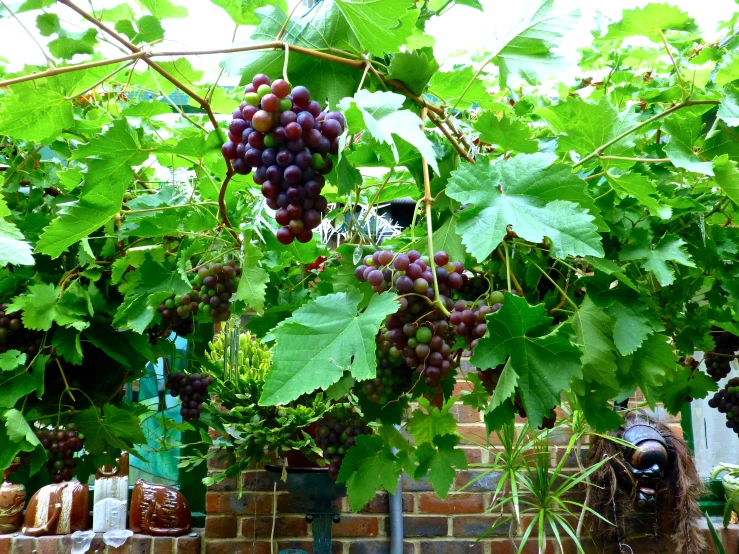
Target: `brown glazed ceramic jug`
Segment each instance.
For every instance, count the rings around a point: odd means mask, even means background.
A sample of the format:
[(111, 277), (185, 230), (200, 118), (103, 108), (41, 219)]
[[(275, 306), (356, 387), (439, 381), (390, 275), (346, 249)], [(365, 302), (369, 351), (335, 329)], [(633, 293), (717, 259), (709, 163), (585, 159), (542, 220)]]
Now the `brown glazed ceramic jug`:
[(75, 481), (48, 485), (41, 488), (32, 496), (27, 508), (24, 521), (23, 534), (33, 536), (69, 534), (78, 531), (87, 530), (89, 525), (89, 494), (88, 485)]
[(137, 479), (132, 495), (129, 524), (129, 528), (133, 533), (157, 536), (179, 536), (191, 532), (191, 513), (187, 502), (183, 495), (173, 487), (163, 485), (148, 483), (141, 479)]
[(20, 462), (17, 458), (9, 468), (4, 471), (3, 476), (3, 482), (0, 488), (0, 534), (6, 534), (13, 533), (19, 530), (23, 519), (23, 508), (25, 504), (26, 494), (25, 486), (22, 484), (7, 483), (7, 477), (18, 468)]

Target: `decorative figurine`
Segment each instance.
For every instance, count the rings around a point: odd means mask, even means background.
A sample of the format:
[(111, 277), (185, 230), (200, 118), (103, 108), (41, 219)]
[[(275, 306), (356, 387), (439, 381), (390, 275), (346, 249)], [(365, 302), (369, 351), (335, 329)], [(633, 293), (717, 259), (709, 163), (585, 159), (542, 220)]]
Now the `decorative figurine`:
[(105, 532), (117, 529), (122, 530), (126, 528), (128, 493), (129, 463), (129, 457), (127, 452), (123, 452), (118, 460), (118, 467), (104, 466), (96, 471), (93, 506), (93, 532)]
[(27, 507), (24, 521), (23, 534), (33, 536), (70, 534), (74, 532), (88, 529), (89, 523), (89, 485), (74, 481), (44, 486), (33, 495)]
[(613, 545), (613, 552), (624, 552), (628, 545), (627, 541), (641, 537), (658, 538), (663, 542), (671, 542), (673, 547), (670, 552), (685, 554), (704, 554), (708, 549), (698, 524), (703, 517), (697, 503), (704, 489), (687, 444), (665, 425), (655, 420), (642, 410), (625, 414), (625, 424), (611, 435), (629, 444), (620, 444), (606, 438), (596, 437), (591, 446), (588, 458), (589, 465), (608, 460), (591, 475), (586, 502), (589, 507), (615, 525), (607, 523), (590, 513), (586, 513), (586, 522), (596, 540)]
[(25, 504), (26, 494), (25, 486), (22, 484), (16, 484), (7, 482), (8, 476), (20, 466), (20, 460), (16, 459), (3, 473), (3, 482), (0, 488), (0, 534), (6, 534), (13, 533), (19, 530), (23, 519), (23, 508)]
[(148, 483), (139, 478), (136, 483), (132, 494), (129, 527), (134, 533), (158, 536), (180, 536), (190, 532), (192, 519), (188, 504), (184, 496), (177, 490), (170, 486)]

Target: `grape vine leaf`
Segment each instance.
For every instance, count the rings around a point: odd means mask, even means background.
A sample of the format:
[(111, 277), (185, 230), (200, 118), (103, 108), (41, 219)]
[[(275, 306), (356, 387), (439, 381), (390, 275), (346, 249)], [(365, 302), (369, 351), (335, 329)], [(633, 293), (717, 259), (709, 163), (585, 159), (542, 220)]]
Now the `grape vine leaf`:
[(34, 265), (34, 260), (31, 247), (25, 239), (24, 235), (14, 224), (3, 219), (1, 219), (2, 215), (0, 215), (0, 267), (4, 267), (9, 264), (18, 265)]
[(616, 375), (617, 370), (615, 348), (611, 337), (614, 321), (603, 309), (595, 305), (590, 297), (586, 296), (579, 308), (571, 317), (571, 322), (576, 334), (576, 342), (582, 350), (582, 366), (583, 376), (585, 380), (618, 390), (619, 386)]
[(689, 267), (696, 267), (690, 256), (684, 249), (685, 241), (673, 234), (667, 233), (661, 238), (657, 244), (652, 244), (652, 237), (648, 229), (642, 228), (636, 228), (632, 233), (631, 237), (635, 244), (623, 246), (620, 255), (621, 261), (628, 261), (632, 260), (639, 261), (641, 266), (646, 270), (653, 272), (659, 283), (663, 286), (670, 286), (675, 281), (675, 271), (670, 267), (669, 262), (677, 263)]
[(402, 469), (396, 462), (396, 458), (385, 444), (382, 438), (376, 435), (363, 435), (356, 438), (356, 443), (346, 454), (342, 462), (337, 480), (340, 484), (346, 482), (350, 506), (354, 512), (358, 512), (365, 504), (375, 497), (376, 490), (383, 489), (390, 491), (395, 490)]
[(695, 29), (693, 21), (687, 14), (681, 11), (677, 7), (664, 3), (650, 3), (643, 7), (624, 10), (621, 21), (609, 25), (605, 40), (620, 40), (633, 36), (644, 36), (655, 42), (661, 42), (660, 31), (669, 30), (688, 30)]
[(0, 371), (12, 371), (21, 366), (25, 365), (26, 361), (26, 354), (14, 349), (12, 349), (0, 354)]
[(537, 243), (548, 237), (552, 240), (552, 255), (562, 258), (571, 255), (586, 255), (603, 256), (600, 236), (594, 223), (595, 217), (570, 200), (579, 199), (580, 192), (567, 181), (558, 179), (550, 168), (541, 168), (539, 154), (517, 156), (502, 164), (490, 165), (479, 162), (475, 165), (464, 164), (452, 173), (446, 191), (446, 195), (468, 206), (460, 214), (457, 230), (470, 254), (480, 261), (486, 259), (492, 251), (498, 247), (508, 231), (509, 226), (523, 239)]
[(503, 405), (506, 401), (514, 396), (515, 390), (518, 380), (518, 376), (512, 368), (510, 363), (506, 363), (502, 371), (499, 379), (496, 385), (488, 407), (487, 412), (491, 412)]
[[(540, 109), (536, 112), (543, 117), (558, 137), (557, 151), (563, 154), (575, 152), (579, 157), (583, 157), (595, 151), (601, 146), (634, 126), (637, 121), (636, 114), (629, 112), (620, 112), (604, 97), (597, 103), (588, 102), (577, 96), (547, 108)], [(627, 136), (605, 149), (603, 154), (617, 156), (634, 156), (634, 139)], [(591, 167), (597, 164), (606, 169), (613, 167), (627, 168), (634, 164), (630, 161), (597, 159), (585, 165)]]
[(486, 109), (505, 109), (504, 105), (494, 100), (492, 95), (487, 90), (483, 82), (476, 78), (472, 67), (468, 66), (452, 71), (437, 71), (430, 80), (430, 89), (440, 96), (443, 101), (450, 105), (456, 105), (460, 110), (468, 109), (475, 104)]
[[(457, 233), (456, 228), (458, 220), (458, 216), (453, 214), (437, 229), (432, 234), (432, 239), (434, 247), (437, 251), (444, 251), (448, 253), (451, 260), (465, 260), (467, 253), (463, 244), (462, 237)], [(425, 237), (420, 237), (416, 235), (418, 244), (417, 249), (423, 254), (428, 255), (428, 242)]]
[(430, 49), (421, 49), (414, 52), (398, 52), (392, 58), (388, 67), (388, 78), (403, 82), (414, 94), (420, 95), (424, 90), (429, 81), (439, 68), (439, 65), (433, 56), (433, 51)]
[(38, 354), (33, 360), (31, 367), (31, 372), (26, 370), (25, 366), (20, 366), (12, 377), (0, 380), (0, 408), (13, 408), (19, 399), (35, 391), (38, 398), (42, 397), (44, 390), (44, 378), (46, 365), (50, 358), (50, 355)]
[(135, 21), (129, 20), (122, 20), (115, 23), (115, 30), (127, 36), (130, 41), (134, 44), (145, 42), (150, 44), (159, 41), (164, 38), (164, 30), (159, 19), (150, 15), (145, 15)]
[(85, 445), (86, 450), (95, 456), (103, 456), (111, 447), (123, 450), (130, 449), (133, 445), (145, 443), (146, 439), (138, 418), (132, 410), (125, 405), (118, 407), (111, 404), (103, 404), (102, 418), (98, 406), (92, 406), (78, 413), (73, 420), (78, 427), (80, 432), (85, 434), (87, 438)]
[(466, 377), (467, 381), (472, 384), (472, 390), (462, 390), (460, 393), (460, 399), (463, 404), (471, 407), (479, 411), (485, 411), (488, 406), (490, 398), (490, 394), (480, 380), (477, 374), (473, 373), (469, 373)]
[(373, 55), (381, 57), (386, 53), (397, 52), (413, 32), (415, 23), (419, 13), (410, 0), (334, 0), (338, 6), (364, 49)]
[(55, 13), (48, 12), (38, 16), (36, 20), (36, 25), (42, 36), (49, 37), (55, 33), (59, 36), (55, 39), (50, 41), (47, 45), (50, 53), (53, 57), (67, 60), (72, 58), (78, 54), (94, 54), (94, 48), (97, 44), (97, 29), (87, 29), (81, 32), (72, 32), (68, 31), (61, 26), (59, 17)]
[(358, 307), (363, 297), (361, 292), (353, 288), (347, 291), (319, 297), (296, 310), (291, 317), (283, 321), (272, 333), (278, 342), (273, 349), (273, 366), (266, 379), (260, 405), (275, 405), (287, 403), (297, 398), (302, 394), (321, 388), (327, 388), (341, 377), (345, 369), (351, 366), (351, 374), (359, 381), (375, 376), (376, 365), (375, 350), (375, 336), (385, 317), (398, 310), (395, 294), (385, 293), (373, 296), (364, 312), (359, 313)]
[(407, 427), (408, 431), (413, 437), (415, 444), (430, 443), (436, 436), (450, 434), (456, 432), (457, 424), (455, 417), (449, 411), (457, 399), (452, 396), (440, 409), (430, 405), (430, 402), (424, 398), (418, 398), (419, 408), (415, 410), (408, 420)]
[(460, 440), (458, 436), (451, 434), (446, 434), (433, 437), (433, 443), (425, 442), (418, 447), (416, 454), (419, 464), (414, 475), (417, 481), (428, 473), (428, 480), (436, 493), (442, 500), (446, 498), (454, 482), (456, 475), (456, 470), (467, 470), (468, 464), (463, 450), (456, 448)]
[(538, 151), (538, 142), (534, 139), (532, 130), (524, 122), (505, 115), (499, 119), (493, 111), (486, 111), (479, 115), (473, 126), (480, 134), (480, 140), (498, 147), (504, 152), (511, 151), (523, 153), (533, 153)]
[(668, 412), (674, 415), (678, 415), (685, 405), (686, 395), (694, 399), (705, 398), (709, 392), (714, 392), (718, 389), (718, 385), (712, 378), (702, 371), (692, 371), (690, 367), (678, 365), (668, 376), (664, 383), (660, 388), (660, 399)]
[(174, 4), (168, 0), (139, 0), (142, 5), (155, 17), (159, 19), (178, 18), (185, 18), (188, 14), (188, 10), (182, 6)]
[(716, 85), (721, 87), (739, 78), (739, 56), (735, 55), (731, 48), (727, 50), (721, 61), (718, 69), (716, 72), (714, 79)]
[[(237, 26), (246, 25), (255, 25), (259, 24), (259, 19), (255, 11), (260, 8), (265, 7), (274, 7), (284, 12), (287, 8), (286, 0), (210, 0), (212, 3), (226, 11)], [(275, 41), (276, 34), (269, 38)]]
[(677, 363), (677, 356), (673, 347), (670, 343), (669, 337), (662, 334), (654, 334), (647, 338), (642, 345), (634, 354), (622, 357), (618, 359), (619, 370), (631, 384), (632, 382), (641, 389), (650, 406), (654, 408), (661, 392), (661, 388), (664, 383), (666, 377), (676, 371)]
[(737, 162), (728, 158), (727, 154), (718, 157), (713, 160), (714, 177), (714, 181), (723, 192), (737, 205), (739, 205), (739, 170), (737, 170)]
[(644, 314), (646, 307), (639, 301), (629, 302), (619, 299), (605, 309), (608, 315), (615, 319), (615, 324), (613, 330), (613, 340), (616, 347), (621, 355), (627, 355), (636, 351), (647, 337), (654, 332), (654, 328), (648, 319)]
[(11, 91), (1, 96), (0, 109), (0, 134), (8, 135), (15, 138), (28, 141), (42, 141), (58, 135), (63, 129), (74, 126), (73, 106), (63, 95), (46, 86), (38, 86), (23, 83), (12, 87)]
[(665, 119), (662, 126), (663, 130), (670, 135), (669, 141), (664, 147), (664, 151), (675, 167), (702, 174), (712, 176), (714, 173), (711, 161), (702, 161), (697, 152), (702, 144), (703, 130), (704, 124), (700, 115), (696, 113), (687, 112), (682, 114), (676, 113)]
[(658, 196), (658, 192), (654, 184), (645, 175), (633, 172), (620, 174), (612, 170), (606, 174), (606, 179), (616, 192), (634, 197), (643, 205), (649, 209), (651, 215), (656, 215), (663, 219), (668, 219), (672, 216), (672, 211), (670, 207), (659, 202), (660, 201), (652, 196)]
[(728, 85), (724, 87), (724, 96), (718, 109), (717, 116), (725, 122), (729, 127), (734, 127), (739, 125), (739, 86), (735, 85)]
[(390, 145), (397, 163), (398, 159), (398, 149), (393, 138), (393, 134), (397, 136), (416, 147), (435, 171), (439, 172), (434, 148), (432, 143), (421, 129), (422, 122), (418, 116), (409, 110), (402, 109), (405, 97), (399, 94), (388, 92), (370, 92), (363, 89), (352, 97), (342, 99), (338, 106), (345, 112), (349, 129), (354, 133), (365, 129), (377, 140), (381, 143)]
[(4, 415), (5, 419), (5, 428), (9, 438), (14, 442), (19, 442), (26, 441), (34, 447), (40, 444), (39, 440), (34, 433), (24, 416), (22, 412), (16, 409), (11, 409), (6, 411)]
[(559, 404), (561, 393), (569, 387), (571, 379), (582, 377), (581, 350), (571, 342), (566, 327), (562, 325), (552, 329), (552, 318), (545, 315), (546, 309), (543, 303), (531, 307), (524, 298), (507, 294), (501, 310), (487, 316), (488, 332), (479, 342), (469, 363), (482, 369), (498, 367), (508, 356), (510, 369), (518, 376), (517, 388), (532, 427), (537, 428), (553, 407)]
[(236, 299), (244, 302), (255, 311), (262, 312), (264, 305), (266, 290), (266, 286), (269, 281), (269, 277), (265, 269), (260, 266), (259, 263), (263, 256), (262, 252), (254, 245), (249, 243), (244, 246), (244, 258), (242, 264), (242, 273), (237, 292)]
[(78, 322), (81, 316), (85, 316), (85, 312), (74, 307), (60, 303), (60, 289), (51, 283), (38, 283), (32, 285), (21, 295), (15, 297), (8, 309), (12, 311), (23, 310), (22, 319), (24, 326), (30, 329), (46, 331), (50, 329), (53, 323), (64, 326), (69, 326)]
[(68, 362), (75, 365), (80, 365), (82, 361), (83, 355), (81, 344), (81, 337), (80, 332), (72, 328), (59, 327), (54, 330), (54, 334), (52, 340), (52, 345), (56, 350), (58, 355)]

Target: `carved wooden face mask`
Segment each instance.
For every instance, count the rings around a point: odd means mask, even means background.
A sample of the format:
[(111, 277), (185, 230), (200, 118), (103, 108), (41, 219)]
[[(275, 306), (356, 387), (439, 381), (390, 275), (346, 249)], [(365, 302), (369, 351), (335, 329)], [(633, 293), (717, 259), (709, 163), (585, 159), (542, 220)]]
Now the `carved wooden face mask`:
[(647, 508), (654, 505), (657, 490), (661, 482), (666, 479), (673, 464), (666, 441), (657, 429), (647, 424), (637, 424), (626, 430), (622, 438), (633, 446), (632, 447), (622, 446), (622, 452), (626, 463), (637, 485), (636, 501), (641, 508)]

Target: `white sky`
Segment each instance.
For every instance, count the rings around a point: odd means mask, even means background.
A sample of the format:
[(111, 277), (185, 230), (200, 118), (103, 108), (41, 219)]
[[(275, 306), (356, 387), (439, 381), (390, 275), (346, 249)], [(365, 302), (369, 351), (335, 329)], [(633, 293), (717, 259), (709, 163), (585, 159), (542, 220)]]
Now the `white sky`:
[[(484, 13), (464, 6), (455, 6), (442, 17), (430, 21), (426, 29), (436, 38), (435, 55), (441, 64), (453, 52), (483, 50), (494, 43), (493, 35), (496, 29), (506, 29), (511, 21), (516, 21), (529, 10), (532, 0), (507, 1), (481, 0), (486, 9)], [(233, 24), (225, 11), (205, 0), (173, 0), (190, 11), (187, 19), (170, 19), (163, 21), (167, 39), (155, 49), (210, 49), (229, 45), (233, 31)], [(556, 5), (564, 10), (578, 8), (581, 14), (577, 27), (562, 40), (562, 52), (573, 55), (576, 48), (590, 44), (590, 29), (595, 29), (598, 12), (611, 20), (619, 20), (622, 10), (647, 4), (648, 0), (556, 0)], [(38, 48), (13, 18), (0, 19), (0, 55), (10, 61), (9, 71), (20, 69), (25, 64), (45, 64), (44, 60)], [(716, 27), (719, 21), (728, 19), (734, 11), (739, 10), (738, 0), (671, 0), (670, 3), (689, 13), (708, 38), (718, 38)], [(64, 26), (72, 30), (86, 26), (78, 16), (63, 6), (53, 6), (52, 10), (59, 14)], [(40, 11), (19, 14), (20, 19), (42, 44), (50, 40), (41, 37), (35, 26), (35, 18)], [(209, 72), (217, 71), (218, 56), (210, 57), (192, 58), (193, 65)], [(121, 0), (92, 0), (96, 9), (117, 5)], [(241, 27), (236, 36), (236, 43), (246, 41), (253, 28)], [(106, 45), (105, 52), (111, 56), (121, 55), (120, 51)], [(73, 62), (84, 61), (85, 57), (78, 56)], [(80, 5), (87, 7), (85, 2), (79, 1)], [(288, 0), (291, 5), (297, 0)], [(21, 4), (16, 1), (11, 6)]]

